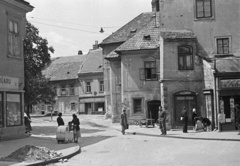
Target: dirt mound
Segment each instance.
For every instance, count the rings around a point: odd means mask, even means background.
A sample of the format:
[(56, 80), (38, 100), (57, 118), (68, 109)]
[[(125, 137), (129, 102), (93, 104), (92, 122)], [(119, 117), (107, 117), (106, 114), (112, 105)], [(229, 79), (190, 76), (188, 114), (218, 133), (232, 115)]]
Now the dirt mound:
[(53, 158), (61, 157), (62, 155), (61, 153), (57, 153), (57, 152), (53, 150), (49, 150), (48, 148), (44, 147), (35, 146), (29, 145), (27, 145), (19, 149), (7, 156), (3, 158), (1, 158), (1, 160), (10, 161), (32, 161), (45, 160), (49, 160)]

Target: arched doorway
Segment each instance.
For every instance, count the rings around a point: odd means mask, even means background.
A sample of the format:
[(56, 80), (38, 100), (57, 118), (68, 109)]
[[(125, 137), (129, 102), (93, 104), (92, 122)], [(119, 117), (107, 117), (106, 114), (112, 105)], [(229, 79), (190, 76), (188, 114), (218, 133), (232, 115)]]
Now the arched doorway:
[(155, 121), (156, 122), (157, 122), (158, 116), (159, 107), (161, 104), (162, 103), (158, 100), (154, 100), (147, 102), (148, 109), (147, 114), (147, 118), (154, 119)]
[(192, 112), (193, 108), (196, 108), (196, 94), (195, 92), (187, 91), (180, 91), (182, 92), (175, 93), (174, 96), (174, 101), (175, 105), (174, 112), (174, 116), (175, 126), (177, 126), (182, 125), (182, 121), (180, 120), (181, 116), (181, 113), (184, 107), (187, 109), (188, 117), (188, 123), (191, 124), (192, 124)]

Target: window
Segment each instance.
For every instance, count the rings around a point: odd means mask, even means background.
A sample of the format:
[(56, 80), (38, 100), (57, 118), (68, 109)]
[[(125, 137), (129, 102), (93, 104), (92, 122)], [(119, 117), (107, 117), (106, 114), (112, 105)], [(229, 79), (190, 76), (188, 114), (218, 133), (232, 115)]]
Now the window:
[(91, 93), (91, 82), (86, 82), (86, 93)]
[(218, 38), (217, 41), (217, 54), (229, 54), (230, 50), (229, 52), (229, 44), (230, 46), (229, 42), (229, 38)]
[(21, 54), (19, 53), (21, 52), (20, 49), (20, 42), (19, 31), (19, 27), (17, 22), (12, 20), (9, 20), (8, 29), (8, 48), (9, 56), (12, 57), (20, 57)]
[(21, 125), (22, 123), (21, 118), (22, 120), (21, 111), (21, 96), (20, 94), (8, 93), (7, 94), (7, 104), (6, 102), (7, 110), (7, 126), (14, 126)]
[(193, 50), (191, 46), (182, 46), (178, 47), (178, 66), (179, 70), (192, 70), (193, 68)]
[(0, 95), (0, 127), (3, 127), (3, 97), (1, 92)]
[(61, 94), (62, 96), (67, 95), (67, 91), (64, 85), (62, 88), (61, 86)]
[(211, 18), (213, 14), (211, 13), (213, 13), (212, 10), (212, 0), (196, 0), (196, 18)]
[(76, 104), (75, 103), (71, 103), (71, 110), (75, 111), (76, 107)]
[(70, 91), (70, 95), (75, 95), (75, 88), (72, 84), (72, 86), (70, 86), (69, 91)]
[(99, 80), (99, 92), (104, 92), (104, 83), (102, 79), (100, 82)]
[(156, 67), (156, 62), (154, 61), (148, 61), (144, 62), (144, 69), (140, 69), (140, 79), (143, 80), (157, 80)]
[(133, 99), (133, 113), (141, 113), (142, 111), (142, 99), (140, 98), (136, 99)]

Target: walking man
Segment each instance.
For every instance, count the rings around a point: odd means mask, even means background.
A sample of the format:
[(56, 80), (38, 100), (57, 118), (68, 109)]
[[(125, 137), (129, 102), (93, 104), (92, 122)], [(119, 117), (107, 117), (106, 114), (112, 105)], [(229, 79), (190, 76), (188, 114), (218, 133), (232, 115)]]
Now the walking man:
[(158, 112), (159, 116), (159, 127), (161, 131), (161, 135), (166, 135), (167, 134), (166, 131), (166, 121), (165, 123), (166, 119), (166, 114), (165, 109), (164, 111), (160, 105), (159, 108), (159, 114)]
[(121, 119), (120, 123), (122, 128), (122, 134), (125, 135), (125, 130), (128, 129), (128, 124), (126, 111), (125, 108), (121, 114)]

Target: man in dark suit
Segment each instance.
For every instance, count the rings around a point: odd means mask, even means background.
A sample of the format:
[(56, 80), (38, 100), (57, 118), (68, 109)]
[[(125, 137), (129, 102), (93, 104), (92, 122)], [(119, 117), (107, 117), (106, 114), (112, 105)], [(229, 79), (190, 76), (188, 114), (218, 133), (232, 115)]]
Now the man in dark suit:
[(163, 107), (159, 106), (159, 114), (158, 112), (159, 116), (159, 127), (161, 131), (162, 134), (160, 135), (166, 135), (167, 134), (166, 131), (166, 121), (165, 123), (166, 119), (166, 112), (161, 108)]

